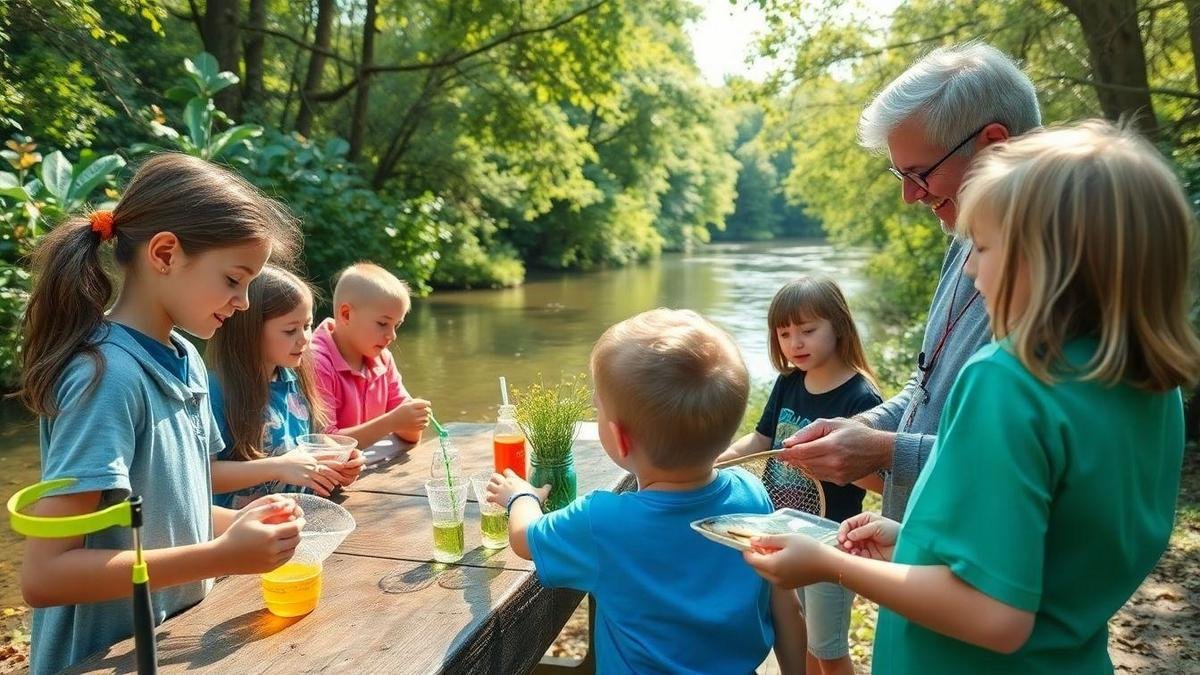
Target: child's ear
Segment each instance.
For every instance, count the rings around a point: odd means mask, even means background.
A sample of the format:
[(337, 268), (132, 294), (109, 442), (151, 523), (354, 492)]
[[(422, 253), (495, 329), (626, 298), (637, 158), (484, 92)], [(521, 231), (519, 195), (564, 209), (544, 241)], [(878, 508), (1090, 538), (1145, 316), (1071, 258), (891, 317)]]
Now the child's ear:
[(335, 319), (340, 322), (347, 322), (350, 320), (351, 310), (351, 305), (347, 302), (343, 302), (336, 307), (335, 314)]
[(610, 431), (616, 442), (618, 455), (622, 458), (628, 457), (632, 451), (632, 447), (631, 439), (626, 430), (618, 421), (609, 421)]
[(147, 244), (145, 254), (152, 270), (162, 273), (167, 273), (173, 262), (178, 263), (182, 261), (180, 254), (181, 250), (177, 236), (173, 233), (164, 231), (154, 235)]

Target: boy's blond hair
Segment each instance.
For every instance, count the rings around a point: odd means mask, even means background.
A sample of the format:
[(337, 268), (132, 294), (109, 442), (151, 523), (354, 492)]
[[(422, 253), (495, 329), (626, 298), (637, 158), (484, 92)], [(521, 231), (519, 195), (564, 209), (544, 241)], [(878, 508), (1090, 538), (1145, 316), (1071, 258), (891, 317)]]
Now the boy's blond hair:
[[(966, 235), (983, 222), (997, 226), (1001, 235), (1001, 281), (991, 328), (997, 337), (1011, 336), (1016, 356), (1038, 378), (1049, 383), (1061, 370), (1064, 343), (1076, 337), (1093, 336), (1099, 340), (1099, 349), (1078, 375), (1110, 384), (1125, 382), (1145, 390), (1162, 391), (1196, 382), (1200, 374), (1200, 343), (1188, 321), (1193, 214), (1174, 174), (1159, 153), (1135, 132), (1098, 119), (1074, 125), (1043, 130), (991, 148), (972, 167), (960, 196), (958, 229)], [(1020, 264), (1025, 264), (1029, 279), (1029, 304), (1014, 318), (1008, 312)]]
[(698, 314), (688, 310), (657, 309), (643, 313), (612, 326), (599, 339), (592, 352), (590, 366), (597, 394), (608, 418), (620, 424), (657, 469), (672, 470), (709, 465), (728, 446), (746, 410), (749, 386), (748, 373), (737, 347), (728, 335)]
[(381, 267), (369, 262), (361, 262), (350, 265), (339, 273), (333, 296), (334, 308), (339, 307), (343, 302), (353, 304), (383, 299), (403, 303), (406, 311), (411, 305), (409, 285)]

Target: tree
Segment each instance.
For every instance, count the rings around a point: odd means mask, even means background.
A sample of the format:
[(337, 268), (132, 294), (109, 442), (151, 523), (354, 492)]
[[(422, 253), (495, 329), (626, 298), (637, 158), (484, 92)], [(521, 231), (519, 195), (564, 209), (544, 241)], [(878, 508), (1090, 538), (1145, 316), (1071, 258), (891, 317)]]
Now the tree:
[(1131, 116), (1141, 131), (1152, 138), (1156, 133), (1157, 123), (1150, 94), (1144, 46), (1138, 23), (1138, 9), (1136, 0), (1060, 0), (1079, 21), (1087, 46), (1094, 78), (1088, 82), (1094, 86), (1102, 110), (1107, 118), (1116, 120), (1124, 116)]
[[(241, 72), (240, 55), (240, 23), (241, 0), (206, 0), (205, 13), (199, 19), (198, 23), (205, 50), (215, 56), (221, 70), (233, 72), (235, 75)], [(235, 117), (241, 117), (241, 100), (240, 89), (236, 87), (225, 88), (217, 95), (216, 103), (219, 108)]]

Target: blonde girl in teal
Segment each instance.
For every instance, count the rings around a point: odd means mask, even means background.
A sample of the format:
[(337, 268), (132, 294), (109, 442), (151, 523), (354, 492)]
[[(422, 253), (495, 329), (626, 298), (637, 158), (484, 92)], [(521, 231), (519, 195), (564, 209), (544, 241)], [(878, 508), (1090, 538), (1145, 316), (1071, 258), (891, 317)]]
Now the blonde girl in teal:
[(876, 673), (1020, 673), (1113, 672), (1107, 649), (1107, 623), (1137, 588), (1165, 550), (1172, 527), (1184, 445), (1181, 387), (1192, 387), (1200, 377), (1200, 343), (1188, 321), (1193, 214), (1169, 165), (1145, 139), (1100, 120), (1033, 133), (984, 152), (961, 193), (959, 231), (974, 241), (969, 271), (986, 303), (996, 341), (980, 350), (965, 364), (948, 398), (933, 452), (916, 485), (903, 525), (866, 513), (841, 525), (841, 551), (802, 536), (760, 538), (745, 558), (767, 579), (788, 586), (833, 580), (880, 604), (873, 664)]

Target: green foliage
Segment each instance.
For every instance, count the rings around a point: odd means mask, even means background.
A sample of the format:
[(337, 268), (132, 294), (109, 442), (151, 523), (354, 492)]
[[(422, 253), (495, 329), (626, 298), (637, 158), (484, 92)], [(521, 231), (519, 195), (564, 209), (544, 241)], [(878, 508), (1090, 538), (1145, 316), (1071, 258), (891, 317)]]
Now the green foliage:
[[(160, 112), (150, 123), (152, 134), (172, 144), (180, 151), (206, 160), (217, 161), (236, 166), (246, 166), (252, 163), (250, 155), (253, 147), (249, 140), (263, 134), (262, 126), (252, 124), (233, 124), (226, 115), (216, 110), (213, 99), (218, 92), (238, 83), (238, 77), (231, 72), (221, 71), (215, 58), (207, 52), (202, 52), (194, 57), (183, 60), (186, 76), (164, 93), (167, 98), (183, 105), (182, 116), (186, 135), (168, 126)], [(135, 154), (156, 150), (155, 146), (139, 143), (130, 148)], [(214, 132), (214, 125), (222, 122), (232, 124), (227, 129)]]
[(536, 382), (523, 389), (513, 389), (513, 398), (516, 405), (516, 419), (527, 437), (535, 461), (552, 464), (565, 460), (570, 456), (574, 439), (578, 431), (578, 422), (588, 419), (593, 414), (592, 395), (586, 374), (564, 377), (560, 382), (548, 385), (543, 381)]
[(791, 173), (791, 158), (789, 153), (770, 137), (771, 130), (764, 127), (762, 107), (752, 104), (742, 104), (737, 111), (739, 118), (735, 156), (740, 165), (736, 187), (737, 198), (735, 210), (727, 219), (724, 231), (713, 234), (716, 240), (768, 240), (780, 237), (815, 237), (823, 234), (820, 222), (806, 215), (801, 207), (788, 203), (782, 180)]
[[(99, 155), (89, 150), (83, 150), (73, 164), (58, 149), (43, 156), (31, 138), (19, 136), (8, 140), (0, 154), (13, 171), (0, 171), (0, 386), (12, 387), (20, 375), (20, 322), (28, 297), (31, 279), (26, 265), (37, 239), (68, 214), (83, 210), (84, 204), (93, 203), (96, 208), (109, 208), (116, 193), (111, 191), (116, 175), (126, 164), (118, 155)], [(97, 204), (93, 196), (101, 188), (107, 193)]]
[(0, 4), (0, 126), (16, 129), (52, 145), (71, 150), (92, 144), (103, 122), (123, 109), (122, 102), (113, 96), (113, 80), (119, 72), (119, 60), (113, 58), (117, 50), (128, 43), (125, 34), (110, 27), (114, 21), (130, 24), (134, 22), (152, 32), (161, 32), (165, 11), (158, 0), (11, 0)]
[(305, 257), (308, 276), (322, 289), (331, 292), (333, 278), (345, 265), (368, 259), (387, 268), (410, 283), (417, 292), (427, 292), (429, 280), (437, 262), (437, 247), (449, 234), (437, 219), (442, 204), (436, 197), (427, 194), (405, 199), (373, 190), (354, 164), (346, 160), (347, 142), (336, 137), (322, 144), (291, 134), (270, 132), (256, 143), (248, 156), (253, 160), (246, 169), (247, 177), (270, 195), (288, 205), (300, 219), (305, 237)]

